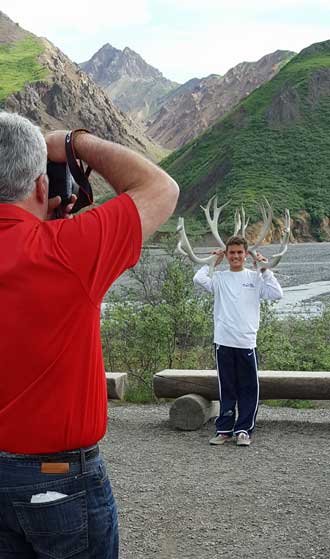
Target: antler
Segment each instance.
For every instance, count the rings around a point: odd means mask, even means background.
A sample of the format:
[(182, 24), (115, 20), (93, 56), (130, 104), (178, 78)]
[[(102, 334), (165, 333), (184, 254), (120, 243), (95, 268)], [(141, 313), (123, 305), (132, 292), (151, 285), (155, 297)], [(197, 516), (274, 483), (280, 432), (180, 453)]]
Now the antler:
[(285, 209), (285, 216), (284, 233), (281, 244), (280, 251), (272, 256), (270, 261), (265, 262), (259, 261), (261, 262), (256, 262), (256, 267), (260, 269), (264, 268), (268, 269), (276, 267), (280, 261), (282, 257), (287, 251), (290, 234), (290, 213), (288, 209)]
[(217, 255), (213, 254), (205, 258), (201, 258), (195, 255), (192, 248), (186, 235), (184, 224), (184, 218), (179, 217), (177, 229), (176, 230), (179, 235), (179, 240), (177, 246), (177, 250), (182, 254), (189, 257), (193, 262), (204, 265), (208, 264), (211, 270), (214, 268), (217, 257)]
[[(248, 251), (255, 261), (257, 268), (273, 268), (278, 265), (281, 258), (287, 250), (290, 234), (290, 216), (288, 208), (285, 211), (285, 220), (284, 235), (282, 240), (280, 252), (272, 256), (270, 261), (257, 261), (257, 252), (262, 242), (266, 237), (271, 227), (273, 216), (273, 211), (267, 199), (264, 197), (264, 203), (260, 204), (260, 209), (263, 219), (263, 225), (257, 238), (254, 245), (248, 248)], [(179, 238), (177, 249), (181, 254), (188, 257), (194, 262), (200, 264), (209, 264), (211, 274), (218, 256), (215, 253), (205, 258), (201, 258), (195, 255), (187, 237), (184, 226), (184, 218), (180, 217), (178, 222), (177, 231)], [(212, 233), (221, 250), (225, 250), (226, 246), (219, 235), (218, 228), (219, 217), (222, 211), (230, 202), (230, 200), (218, 208), (217, 201), (217, 197), (215, 194), (208, 202), (205, 208), (201, 206), (204, 212)], [(240, 234), (244, 238), (249, 221), (246, 217), (245, 211), (242, 205), (241, 210), (237, 209), (235, 213), (235, 224), (234, 235)], [(211, 218), (211, 204), (214, 203), (212, 208), (213, 216)]]
[[(205, 258), (201, 258), (195, 255), (187, 237), (184, 226), (184, 218), (180, 217), (178, 221), (177, 232), (179, 235), (179, 241), (176, 249), (182, 254), (189, 257), (193, 262), (204, 265), (208, 264), (210, 268), (210, 273), (212, 274), (218, 256), (217, 254), (213, 254)], [(218, 229), (218, 225), (219, 217), (222, 211), (230, 202), (230, 200), (218, 208), (217, 201), (217, 197), (215, 194), (208, 202), (206, 207), (201, 206), (204, 212), (212, 233), (220, 248), (220, 249), (225, 250), (226, 246), (219, 234)], [(211, 217), (211, 205), (213, 201), (212, 213), (213, 211), (213, 217)]]
[(252, 247), (249, 247), (248, 252), (253, 256), (251, 257), (256, 258), (257, 249), (258, 249), (263, 241), (267, 235), (270, 229), (272, 222), (273, 216), (273, 212), (268, 200), (264, 198), (265, 203), (267, 207), (268, 213), (267, 212), (264, 204), (260, 204), (260, 208), (263, 219), (263, 226), (255, 243)]
[(246, 222), (245, 213), (245, 211), (243, 205), (241, 207), (242, 224), (241, 233), (242, 237), (245, 237), (245, 233), (249, 222), (249, 217)]
[(245, 234), (249, 221), (249, 217), (246, 222), (246, 220), (245, 211), (243, 206), (241, 206), (241, 209), (236, 209), (235, 214), (235, 219), (234, 217), (235, 223), (234, 236), (239, 235), (240, 235), (245, 238)]
[[(219, 246), (223, 250), (225, 250), (226, 246), (222, 240), (219, 234), (218, 229), (218, 223), (219, 217), (222, 211), (230, 202), (230, 200), (226, 203), (219, 207), (217, 205), (217, 197), (218, 196), (214, 195), (207, 204), (206, 208), (201, 206), (204, 212), (212, 233)], [(210, 213), (210, 208), (213, 200), (213, 218), (211, 218)]]
[(241, 217), (239, 209), (236, 209), (235, 214), (234, 220), (235, 222), (234, 236), (237, 236), (239, 233), (241, 229), (242, 221), (241, 222)]

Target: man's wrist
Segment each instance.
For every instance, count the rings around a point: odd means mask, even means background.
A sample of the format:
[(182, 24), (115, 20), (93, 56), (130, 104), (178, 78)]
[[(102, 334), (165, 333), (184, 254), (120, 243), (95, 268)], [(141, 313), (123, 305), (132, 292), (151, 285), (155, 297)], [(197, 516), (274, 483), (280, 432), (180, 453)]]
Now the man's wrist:
[(74, 151), (77, 159), (81, 159), (84, 160), (84, 158), (81, 152), (86, 139), (86, 135), (90, 136), (91, 138), (91, 134), (89, 130), (85, 129), (76, 129), (72, 131), (72, 142)]

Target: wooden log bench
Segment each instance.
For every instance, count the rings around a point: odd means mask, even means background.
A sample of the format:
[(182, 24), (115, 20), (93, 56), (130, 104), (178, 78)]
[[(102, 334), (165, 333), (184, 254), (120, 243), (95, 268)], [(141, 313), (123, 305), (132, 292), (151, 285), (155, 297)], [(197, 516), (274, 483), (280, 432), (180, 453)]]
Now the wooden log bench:
[[(212, 418), (219, 414), (219, 392), (217, 370), (182, 370), (166, 369), (155, 374), (153, 378), (153, 386), (155, 395), (159, 398), (176, 398), (170, 409), (170, 423), (173, 427), (183, 430), (196, 430)], [(260, 399), (289, 399), (330, 400), (330, 372), (272, 371), (259, 371)]]
[(108, 399), (123, 400), (126, 391), (127, 383), (127, 373), (119, 372), (106, 372), (107, 392)]

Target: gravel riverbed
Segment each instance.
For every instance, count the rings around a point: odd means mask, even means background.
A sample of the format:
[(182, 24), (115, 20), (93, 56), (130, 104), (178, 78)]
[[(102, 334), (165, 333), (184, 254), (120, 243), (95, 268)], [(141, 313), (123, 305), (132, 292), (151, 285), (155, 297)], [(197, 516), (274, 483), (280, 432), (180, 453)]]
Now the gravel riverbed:
[(210, 446), (207, 441), (213, 432), (213, 423), (206, 424), (200, 431), (182, 432), (171, 429), (168, 422), (169, 404), (139, 406), (135, 405), (111, 403), (109, 409), (109, 428), (101, 446), (116, 497), (119, 514), (121, 545), (120, 559), (244, 559), (330, 559), (330, 485), (329, 474), (330, 454), (329, 437), (330, 409), (301, 410), (260, 406), (256, 430), (251, 447), (237, 447), (233, 442), (217, 448)]

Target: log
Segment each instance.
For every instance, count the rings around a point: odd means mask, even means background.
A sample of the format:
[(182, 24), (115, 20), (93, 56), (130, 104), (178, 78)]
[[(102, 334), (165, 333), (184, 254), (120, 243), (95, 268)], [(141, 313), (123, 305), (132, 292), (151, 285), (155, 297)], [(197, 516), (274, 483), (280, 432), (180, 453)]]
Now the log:
[(153, 378), (153, 387), (155, 395), (160, 398), (177, 398), (189, 394), (198, 394), (208, 400), (215, 400), (219, 398), (218, 391), (218, 383), (216, 371), (208, 370), (184, 370), (166, 369), (155, 374)]
[(188, 431), (200, 429), (210, 419), (219, 415), (219, 401), (210, 401), (197, 394), (189, 394), (177, 398), (170, 408), (169, 415), (170, 425), (175, 428), (181, 430), (186, 430)]
[(330, 400), (330, 372), (323, 371), (319, 372), (293, 371), (260, 371), (259, 375), (260, 385), (260, 399), (305, 399), (312, 400)]
[[(259, 371), (260, 391), (260, 399), (291, 399), (330, 400), (330, 372), (320, 371), (311, 372), (293, 371)], [(187, 394), (198, 394), (206, 399), (210, 401), (219, 399), (219, 392), (217, 374), (216, 370), (171, 370), (167, 369), (155, 374), (153, 380), (154, 394), (160, 398), (177, 398)]]
[(127, 383), (127, 373), (119, 372), (106, 372), (107, 391), (107, 395), (108, 399), (112, 399), (123, 400), (126, 391)]

